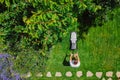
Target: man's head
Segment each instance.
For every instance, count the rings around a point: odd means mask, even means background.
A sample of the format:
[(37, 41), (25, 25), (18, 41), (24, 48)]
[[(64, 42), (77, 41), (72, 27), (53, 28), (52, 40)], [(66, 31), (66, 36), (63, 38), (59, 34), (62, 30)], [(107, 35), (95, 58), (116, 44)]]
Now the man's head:
[(74, 64), (77, 64), (78, 62), (78, 57), (75, 53), (75, 55), (73, 55), (72, 59), (74, 62)]

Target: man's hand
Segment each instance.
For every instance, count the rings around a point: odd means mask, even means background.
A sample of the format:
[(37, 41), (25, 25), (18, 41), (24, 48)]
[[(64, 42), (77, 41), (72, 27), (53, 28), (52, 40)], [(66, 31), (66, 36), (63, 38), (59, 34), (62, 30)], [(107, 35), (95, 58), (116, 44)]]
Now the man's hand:
[(72, 52), (70, 55), (71, 56), (73, 56)]
[(71, 52), (70, 57), (70, 61), (72, 61), (72, 58), (73, 54)]

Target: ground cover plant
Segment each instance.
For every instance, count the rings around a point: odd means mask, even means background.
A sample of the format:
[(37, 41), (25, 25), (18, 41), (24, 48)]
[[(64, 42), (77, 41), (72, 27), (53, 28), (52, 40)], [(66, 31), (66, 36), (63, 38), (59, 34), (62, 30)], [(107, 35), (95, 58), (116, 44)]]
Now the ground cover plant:
[(0, 54), (0, 80), (21, 80), (20, 75), (13, 70), (12, 68), (13, 64), (10, 59), (11, 56), (8, 54)]

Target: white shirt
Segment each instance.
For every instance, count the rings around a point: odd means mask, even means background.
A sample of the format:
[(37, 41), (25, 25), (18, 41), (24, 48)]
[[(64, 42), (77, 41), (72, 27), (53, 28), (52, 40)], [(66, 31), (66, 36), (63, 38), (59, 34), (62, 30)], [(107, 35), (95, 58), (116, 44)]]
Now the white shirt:
[(75, 65), (73, 60), (70, 60), (70, 66), (73, 67), (79, 67), (80, 65), (80, 61), (78, 61), (77, 65), (76, 63)]

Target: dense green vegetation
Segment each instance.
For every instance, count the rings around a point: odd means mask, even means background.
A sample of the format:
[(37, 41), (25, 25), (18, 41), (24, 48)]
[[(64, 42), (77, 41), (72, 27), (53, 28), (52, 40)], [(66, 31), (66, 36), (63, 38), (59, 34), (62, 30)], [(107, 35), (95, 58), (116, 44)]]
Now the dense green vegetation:
[(46, 67), (46, 61), (49, 57), (49, 52), (52, 46), (61, 41), (68, 36), (71, 31), (76, 31), (79, 35), (79, 39), (84, 38), (83, 34), (88, 32), (91, 26), (101, 26), (106, 22), (113, 19), (113, 17), (115, 13), (116, 12), (112, 10), (116, 7), (119, 7), (120, 3), (120, 0), (110, 0), (108, 1), (100, 0), (52, 0), (5, 0), (0, 0), (0, 52), (3, 53), (8, 53), (12, 55), (15, 66), (14, 68), (18, 70), (18, 72), (23, 73), (30, 71), (32, 72), (36, 72), (43, 71)]

